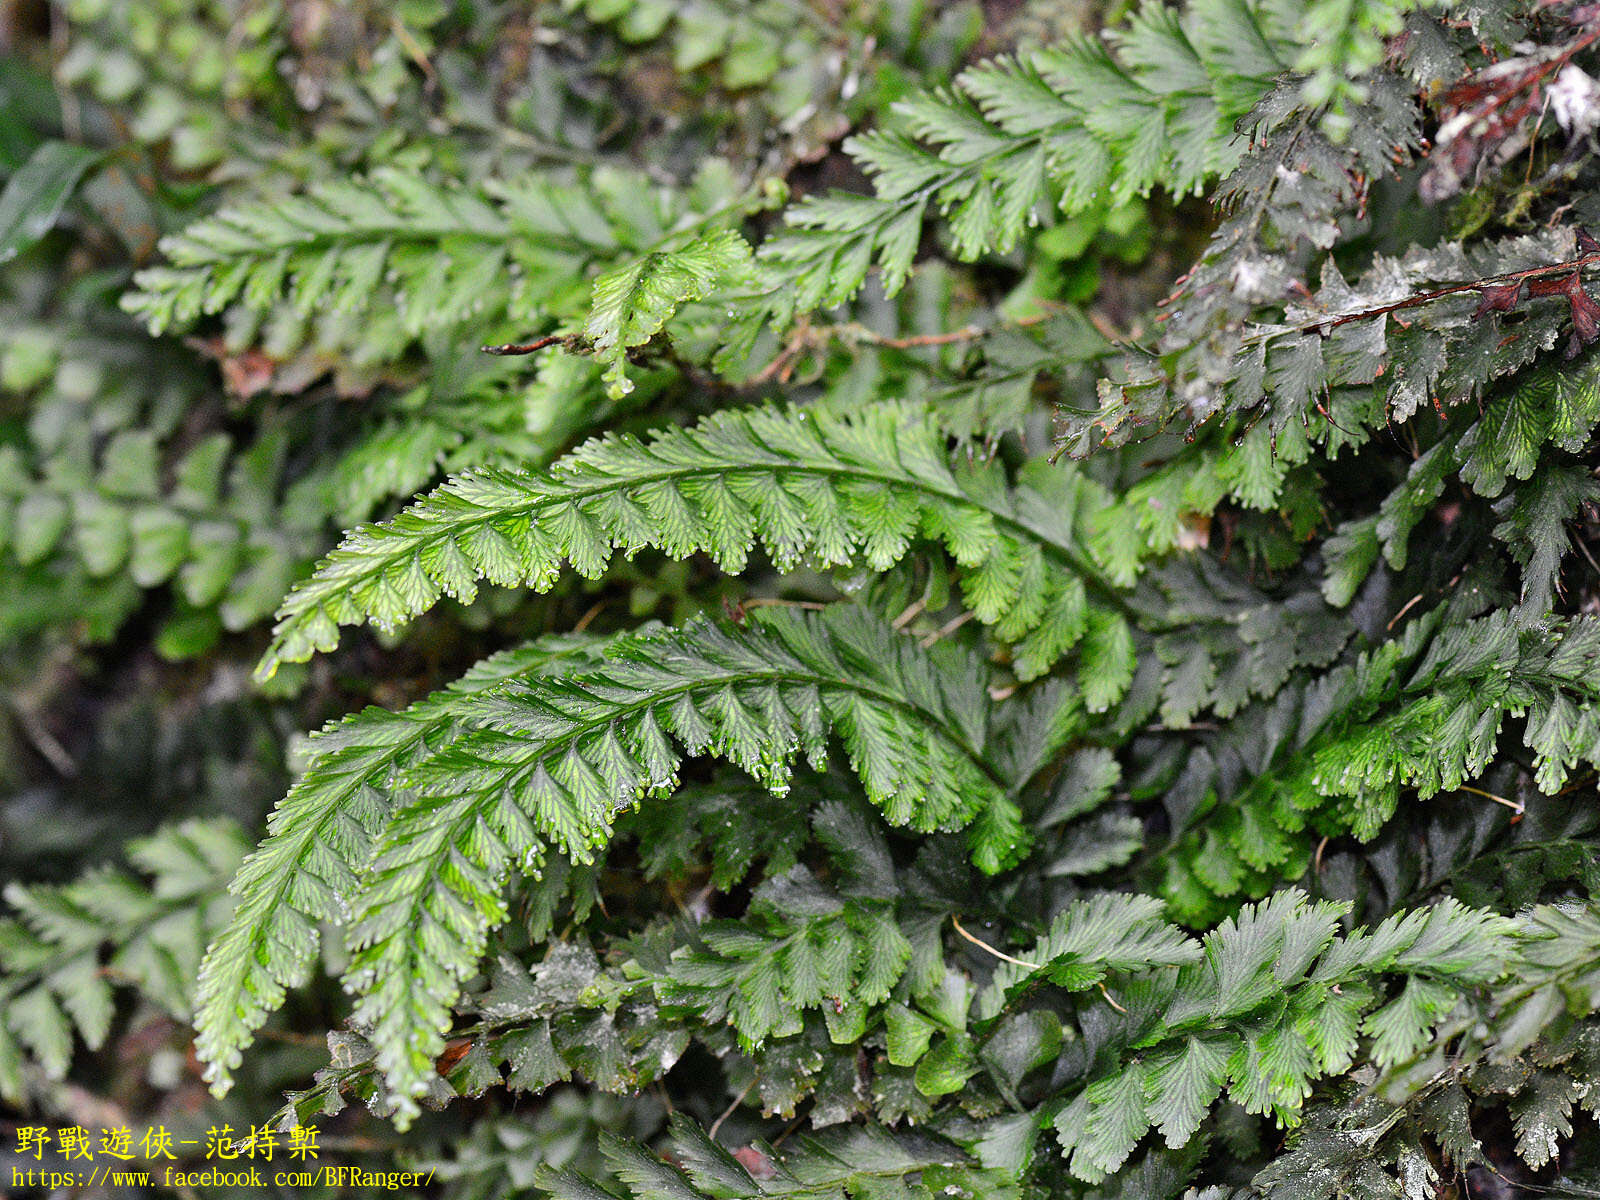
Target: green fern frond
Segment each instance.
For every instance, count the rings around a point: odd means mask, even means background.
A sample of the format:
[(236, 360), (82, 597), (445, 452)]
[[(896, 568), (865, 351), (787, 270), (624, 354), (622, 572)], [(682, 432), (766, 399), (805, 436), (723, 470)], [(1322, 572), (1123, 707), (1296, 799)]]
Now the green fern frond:
[[(1509, 612), (1456, 624), (1444, 623), (1440, 612), (1417, 621), (1401, 637), (1327, 673), (1308, 686), (1293, 685), (1210, 746), (1199, 776), (1184, 783), (1217, 789), (1163, 860), (1167, 893), (1186, 920), (1216, 912), (1214, 897), (1246, 894), (1306, 868), (1317, 836), (1348, 833), (1369, 841), (1392, 816), (1405, 790), (1424, 798), (1458, 789), (1481, 774), (1497, 754), (1501, 730), (1512, 717), (1523, 716), (1522, 738), (1531, 755), (1534, 785), (1546, 792), (1558, 791), (1576, 766), (1594, 761), (1600, 704), (1592, 669), (1600, 650), (1600, 625), (1589, 618), (1526, 628)], [(1244, 779), (1225, 780), (1235, 766), (1244, 767)]]
[(296, 195), (225, 209), (162, 241), (168, 264), (141, 270), (123, 304), (155, 333), (183, 327), (233, 306), (264, 314), (286, 300), (302, 317), (321, 312), (361, 316), (392, 304), (407, 338), (442, 325), (527, 329), (550, 315), (578, 312), (591, 269), (630, 255), (649, 254), (667, 240), (734, 221), (743, 211), (771, 202), (764, 194), (731, 195), (731, 180), (714, 199), (721, 207), (704, 212), (691, 207), (725, 180), (724, 172), (693, 193), (664, 189), (636, 172), (600, 167), (584, 175), (530, 174), (475, 186), (439, 183), (415, 172), (385, 166), (363, 178), (323, 181)]
[[(1154, 350), (1130, 349), (1121, 368), (1099, 383), (1099, 404), (1071, 402), (1061, 408), (1060, 444), (1076, 456), (1127, 440), (1138, 428), (1176, 422), (1217, 425), (1217, 414), (1251, 411), (1271, 385), (1274, 398), (1262, 435), (1280, 436), (1297, 424), (1312, 425), (1333, 449), (1350, 416), (1330, 421), (1316, 406), (1331, 389), (1336, 407), (1342, 383), (1375, 390), (1384, 323), (1358, 320), (1326, 326), (1327, 309), (1355, 299), (1336, 270), (1327, 275), (1321, 303), (1301, 307), (1288, 282), (1310, 273), (1318, 255), (1341, 238), (1340, 218), (1355, 201), (1359, 181), (1385, 178), (1408, 159), (1418, 144), (1420, 115), (1409, 88), (1382, 72), (1372, 82), (1372, 100), (1349, 110), (1356, 128), (1344, 144), (1336, 144), (1300, 111), (1298, 84), (1284, 81), (1265, 94), (1244, 123), (1257, 137), (1219, 186), (1213, 199), (1222, 217), (1204, 254), (1170, 299), (1161, 337)], [(1430, 390), (1432, 377), (1418, 378), (1415, 366), (1428, 360), (1420, 344), (1413, 367), (1389, 372), (1381, 382), (1407, 416)], [(1451, 270), (1448, 260), (1417, 253), (1422, 270)], [(1322, 355), (1322, 334), (1337, 335), (1341, 353)], [(1453, 327), (1464, 314), (1452, 307), (1444, 322)], [(1362, 424), (1382, 425), (1358, 407)], [(1269, 344), (1276, 339), (1281, 345), (1269, 363)], [(1298, 310), (1293, 323), (1282, 315), (1292, 305)], [(1385, 276), (1373, 273), (1374, 289)]]
[(1089, 541), (1106, 493), (1079, 473), (1037, 464), (1012, 491), (998, 464), (953, 469), (944, 436), (927, 412), (916, 407), (887, 403), (844, 417), (798, 410), (719, 413), (688, 429), (661, 431), (646, 441), (614, 436), (590, 442), (542, 474), (490, 470), (466, 475), (440, 488), (390, 522), (359, 528), (286, 601), (260, 673), (336, 646), (339, 626), (368, 621), (390, 628), (427, 609), (445, 593), (469, 603), (481, 578), (505, 585), (551, 586), (565, 561), (587, 578), (600, 576), (617, 548), (629, 554), (653, 546), (678, 559), (704, 551), (730, 574), (743, 570), (757, 541), (780, 570), (864, 564), (880, 572), (902, 558), (919, 535), (943, 542), (960, 569), (967, 604), (1002, 637), (1018, 643), (1018, 670), (1026, 679), (1040, 674), (1088, 633), (1092, 678), (1103, 679), (1101, 705), (1114, 700), (1126, 632), (1118, 589), (1132, 584), (1139, 566), (1137, 544)]
[[(170, 265), (148, 268), (134, 278), (137, 289), (123, 304), (157, 333), (186, 326), (237, 301), (257, 311), (273, 306), (288, 289), (302, 314), (326, 305), (336, 310), (359, 311), (372, 303), (386, 281), (393, 280), (400, 311), (413, 336), (429, 321), (460, 319), (470, 306), (489, 300), (501, 310), (511, 306), (504, 249), (513, 229), (506, 209), (482, 191), (440, 187), (412, 173), (390, 168), (377, 170), (367, 179), (326, 181), (305, 194), (223, 210), (161, 243)], [(591, 246), (568, 224), (544, 230), (566, 234), (566, 249), (581, 256)], [(451, 269), (440, 271), (434, 249), (448, 253)]]
[(1120, 204), (1159, 185), (1180, 196), (1231, 170), (1245, 147), (1233, 128), (1287, 67), (1297, 43), (1286, 5), (1239, 0), (1195, 0), (1180, 13), (1151, 2), (1104, 41), (1084, 37), (1014, 60), (999, 59), (967, 70), (952, 90), (922, 93), (895, 106), (905, 132), (879, 131), (854, 137), (846, 147), (876, 183), (874, 197), (843, 195), (809, 198), (788, 213), (789, 230), (762, 246), (761, 259), (772, 267), (794, 312), (837, 305), (854, 295), (874, 261), (880, 266), (884, 291), (892, 295), (905, 282), (928, 214), (946, 217), (957, 257), (970, 260), (989, 250), (1008, 251), (1046, 208), (1072, 214), (1099, 203)]
[[(522, 659), (510, 657), (403, 714), (370, 711), (329, 730), (338, 744), (318, 760), (273, 819), (270, 836), (240, 875), (240, 914), (216, 944), (202, 972), (198, 1044), (216, 1086), (223, 1089), (252, 1030), (308, 972), (319, 918), (347, 922), (355, 954), (347, 979), (362, 993), (357, 1015), (373, 1026), (379, 1065), (402, 1112), (415, 1101), (461, 980), (475, 968), (487, 933), (505, 918), (499, 885), (508, 869), (536, 870), (552, 844), (583, 863), (606, 844), (617, 814), (674, 786), (679, 755), (669, 737), (691, 753), (724, 756), (776, 791), (787, 787), (790, 760), (800, 751), (820, 766), (830, 728), (838, 734), (867, 792), (892, 822), (925, 830), (973, 826), (973, 856), (988, 871), (1004, 866), (1025, 844), (1014, 802), (989, 765), (988, 702), (981, 665), (946, 644), (929, 653), (847, 606), (813, 617), (765, 609), (750, 628), (699, 622), (678, 632), (622, 638), (609, 646), (602, 666), (561, 679), (541, 673), (506, 682)], [(383, 793), (415, 789), (396, 804)]]
[[(1250, 1112), (1273, 1113), (1282, 1124), (1295, 1124), (1315, 1078), (1348, 1070), (1362, 1033), (1374, 1038), (1372, 1056), (1382, 1066), (1393, 1065), (1430, 1041), (1433, 1029), (1465, 988), (1494, 981), (1516, 961), (1513, 922), (1448, 901), (1431, 909), (1397, 915), (1371, 930), (1336, 937), (1341, 906), (1310, 903), (1293, 889), (1245, 910), (1194, 944), (1170, 927), (1148, 944), (1122, 933), (1118, 950), (1104, 956), (1091, 938), (1072, 935), (1073, 913), (1034, 952), (1047, 962), (1037, 976), (1072, 991), (1094, 986), (1110, 958), (1123, 971), (1145, 969), (1124, 988), (1108, 1040), (1127, 1049), (1109, 1070), (1098, 1066), (1052, 1121), (1073, 1174), (1093, 1184), (1119, 1169), (1147, 1131), (1156, 1126), (1174, 1149), (1189, 1142), (1224, 1089)], [(1397, 994), (1383, 989), (1385, 975), (1402, 984)]]
[(8, 884), (3, 897), (14, 913), (0, 923), (0, 1097), (20, 1105), (26, 1095), (22, 1052), (25, 1047), (51, 1079), (63, 1078), (71, 1062), (74, 1031), (90, 1049), (98, 1049), (107, 1037), (114, 1014), (113, 984), (127, 985), (180, 1020), (189, 1017), (193, 976), (211, 932), (225, 920), (232, 906), (226, 889), (248, 845), (233, 821), (192, 819), (128, 843), (128, 858), (144, 879), (113, 868), (98, 868), (63, 886)]
[(1593, 1112), (1592, 1081), (1600, 1067), (1600, 1027), (1591, 1017), (1600, 1001), (1594, 978), (1595, 953), (1600, 949), (1600, 923), (1593, 905), (1569, 902), (1532, 908), (1516, 919), (1514, 964), (1498, 984), (1466, 996), (1410, 1058), (1392, 1067), (1373, 1089), (1342, 1085), (1290, 1141), (1288, 1150), (1258, 1174), (1253, 1185), (1270, 1200), (1330, 1200), (1339, 1195), (1374, 1200), (1405, 1180), (1421, 1183), (1438, 1179), (1437, 1156), (1457, 1172), (1488, 1161), (1485, 1143), (1495, 1143), (1494, 1121), (1508, 1118), (1515, 1140), (1498, 1141), (1534, 1170), (1552, 1166), (1573, 1133), (1572, 1117), (1577, 1103)]
[(866, 792), (892, 823), (922, 830), (975, 828), (974, 857), (986, 870), (998, 870), (1023, 848), (1015, 805), (986, 762), (987, 700), (980, 664), (947, 646), (930, 655), (848, 605), (813, 616), (767, 609), (747, 628), (699, 621), (679, 631), (616, 641), (595, 672), (497, 689), (468, 704), (464, 715), (478, 727), (419, 763), (407, 774), (418, 796), (392, 814), (351, 906), (349, 984), (359, 997), (355, 1016), (372, 1028), (378, 1064), (402, 1118), (412, 1111), (449, 1025), (449, 1005), (483, 953), (486, 934), (506, 918), (499, 885), (508, 870), (536, 871), (551, 844), (583, 862), (608, 842), (616, 815), (675, 786), (680, 751), (728, 758), (774, 791), (787, 787), (791, 761), (800, 752), (820, 767), (830, 730), (838, 734)]
[(663, 1007), (674, 1014), (691, 1013), (696, 1024), (707, 1029), (726, 1023), (737, 1032), (741, 1049), (752, 1054), (771, 1039), (792, 1037), (804, 1031), (806, 1010), (820, 1011), (835, 1044), (854, 1043), (883, 1018), (882, 1007), (912, 965), (914, 947), (901, 927), (895, 904), (902, 891), (882, 829), (859, 805), (831, 799), (817, 806), (812, 821), (841, 876), (831, 887), (802, 865), (771, 875), (755, 890), (746, 914), (739, 920), (710, 921), (697, 926), (660, 971), (645, 973)]
[(197, 1051), (218, 1094), (228, 1091), (243, 1048), (268, 1015), (282, 1004), (286, 991), (305, 982), (315, 964), (322, 924), (344, 922), (377, 838), (391, 814), (399, 774), (464, 730), (463, 700), (518, 677), (581, 668), (592, 659), (598, 643), (582, 637), (547, 638), (490, 657), (452, 685), (399, 712), (372, 707), (329, 725), (312, 739), (310, 763), (269, 819), (267, 837), (244, 861), (230, 889), (237, 898), (236, 911), (209, 948), (200, 967), (196, 1003)]

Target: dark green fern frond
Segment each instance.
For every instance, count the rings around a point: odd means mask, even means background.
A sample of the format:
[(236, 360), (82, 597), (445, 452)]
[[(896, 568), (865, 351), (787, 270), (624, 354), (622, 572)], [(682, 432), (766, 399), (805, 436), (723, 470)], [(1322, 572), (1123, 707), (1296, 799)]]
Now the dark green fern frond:
[(1175, 786), (1206, 800), (1191, 812), (1190, 827), (1163, 861), (1167, 893), (1180, 913), (1191, 918), (1215, 911), (1213, 897), (1246, 894), (1282, 874), (1297, 875), (1308, 865), (1317, 835), (1349, 834), (1366, 841), (1383, 828), (1408, 790), (1423, 798), (1458, 789), (1473, 780), (1496, 758), (1506, 726), (1521, 717), (1521, 740), (1531, 755), (1532, 782), (1545, 792), (1558, 791), (1576, 766), (1594, 760), (1600, 703), (1592, 669), (1600, 647), (1600, 628), (1591, 618), (1524, 629), (1505, 613), (1443, 627), (1438, 613), (1409, 626), (1405, 634), (1306, 685), (1290, 685), (1262, 707), (1259, 719), (1240, 722), (1218, 737)]

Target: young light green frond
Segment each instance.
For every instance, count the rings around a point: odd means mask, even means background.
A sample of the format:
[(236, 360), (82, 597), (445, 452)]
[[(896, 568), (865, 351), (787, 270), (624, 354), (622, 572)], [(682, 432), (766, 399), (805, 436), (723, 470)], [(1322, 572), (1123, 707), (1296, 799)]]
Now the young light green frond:
[[(643, 442), (627, 436), (592, 440), (542, 474), (488, 470), (464, 475), (441, 487), (389, 522), (357, 528), (285, 601), (273, 643), (262, 660), (261, 674), (337, 645), (339, 626), (365, 622), (391, 628), (430, 608), (444, 594), (470, 602), (480, 580), (547, 589), (568, 561), (584, 577), (599, 577), (615, 552), (657, 548), (676, 559), (706, 553), (726, 572), (741, 572), (758, 542), (779, 569), (862, 565), (881, 572), (905, 556), (918, 536), (943, 543), (959, 569), (966, 603), (1003, 638), (1018, 643), (1018, 672), (1028, 679), (1042, 673), (1089, 631), (1114, 651), (1126, 632), (1116, 591), (1133, 583), (1139, 562), (1097, 563), (1088, 536), (1107, 494), (1078, 472), (1035, 463), (1011, 489), (999, 463), (952, 468), (945, 436), (926, 409), (883, 402), (846, 417), (804, 410), (721, 412), (692, 427), (660, 431)], [(1101, 689), (1112, 698), (1119, 694), (1118, 655), (1099, 654)]]
[(746, 273), (751, 256), (749, 246), (739, 234), (727, 229), (703, 234), (680, 248), (658, 250), (596, 278), (590, 312), (583, 328), (583, 336), (590, 340), (597, 359), (606, 366), (605, 377), (612, 398), (620, 398), (634, 389), (624, 370), (627, 351), (648, 342), (682, 304), (704, 298), (715, 288), (729, 285), (736, 277)]
[(583, 637), (546, 638), (486, 659), (454, 684), (397, 713), (374, 706), (330, 724), (312, 739), (311, 761), (269, 819), (267, 837), (243, 862), (231, 887), (238, 906), (207, 951), (200, 969), (195, 1005), (196, 1049), (216, 1094), (228, 1092), (243, 1049), (268, 1015), (282, 1004), (286, 991), (305, 982), (315, 965), (322, 923), (344, 923), (375, 841), (393, 808), (399, 773), (466, 728), (463, 705), (469, 697), (526, 675), (576, 670), (590, 660), (598, 643)]

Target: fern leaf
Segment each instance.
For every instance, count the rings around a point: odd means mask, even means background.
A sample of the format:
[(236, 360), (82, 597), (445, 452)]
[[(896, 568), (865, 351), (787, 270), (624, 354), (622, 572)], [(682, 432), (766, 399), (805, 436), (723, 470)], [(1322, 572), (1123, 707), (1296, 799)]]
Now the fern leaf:
[(1382, 64), (1387, 41), (1404, 32), (1407, 15), (1429, 5), (1429, 0), (1317, 0), (1307, 5), (1297, 30), (1303, 48), (1294, 61), (1294, 70), (1308, 77), (1302, 89), (1307, 106), (1329, 108), (1325, 124), (1331, 134), (1342, 140), (1352, 129), (1347, 105), (1365, 102), (1370, 96), (1360, 77)]
[[(298, 309), (306, 314), (325, 304), (337, 310), (355, 311), (367, 305), (390, 269), (407, 271), (400, 288), (402, 314), (413, 335), (452, 297), (457, 317), (502, 275), (509, 225), (504, 212), (487, 196), (464, 189), (447, 189), (393, 168), (376, 170), (368, 180), (338, 180), (321, 183), (304, 195), (224, 210), (161, 243), (170, 264), (140, 271), (124, 308), (142, 318), (154, 333), (186, 326), (237, 301), (256, 310), (268, 308), (291, 286)], [(432, 255), (405, 257), (410, 246), (449, 247), (453, 268), (437, 272)]]
[[(1366, 1028), (1395, 1047), (1421, 1045), (1465, 988), (1499, 979), (1516, 961), (1515, 925), (1506, 919), (1452, 902), (1427, 911), (1397, 915), (1371, 931), (1336, 936), (1341, 906), (1308, 903), (1305, 894), (1290, 889), (1245, 910), (1205, 936), (1202, 950), (1170, 925), (1144, 947), (1124, 934), (1125, 950), (1113, 953), (1118, 971), (1147, 975), (1126, 990), (1136, 1006), (1116, 1016), (1125, 1056), (1095, 1066), (1081, 1091), (1056, 1116), (1055, 1127), (1073, 1174), (1091, 1183), (1118, 1169), (1146, 1131), (1159, 1124), (1173, 1146), (1185, 1144), (1226, 1082), (1226, 1092), (1252, 1112), (1272, 1112), (1282, 1124), (1296, 1124), (1313, 1079), (1348, 1065), (1349, 1050), (1330, 1043), (1316, 1013), (1341, 1004), (1366, 1017)], [(1092, 956), (1107, 909), (1068, 913), (1051, 937)], [(1380, 1006), (1385, 975), (1397, 977), (1401, 992)], [(1082, 988), (1095, 977), (1072, 972), (1059, 982), (1069, 990)], [(1055, 978), (1053, 964), (1037, 970), (1038, 981)]]
[[(892, 822), (924, 830), (975, 826), (974, 856), (987, 870), (998, 870), (1021, 851), (1015, 805), (987, 762), (988, 701), (979, 664), (946, 645), (929, 654), (847, 605), (814, 617), (767, 609), (748, 629), (702, 621), (672, 633), (614, 641), (602, 667), (567, 678), (532, 678), (425, 702), (428, 717), (446, 705), (458, 737), (416, 719), (398, 722), (400, 738), (358, 745), (371, 719), (340, 728), (353, 745), (331, 755), (275, 821), (273, 835), (242, 881), (249, 896), (263, 899), (242, 914), (211, 955), (202, 994), (202, 1048), (221, 1086), (249, 1030), (280, 1000), (285, 981), (252, 967), (254, 946), (272, 943), (284, 922), (308, 945), (310, 920), (282, 902), (328, 873), (328, 851), (317, 838), (336, 839), (351, 793), (403, 765), (396, 783), (417, 793), (390, 812), (350, 904), (351, 984), (360, 994), (357, 1017), (372, 1026), (378, 1064), (403, 1117), (425, 1084), (461, 981), (475, 969), (488, 933), (506, 917), (499, 886), (509, 870), (536, 871), (551, 845), (584, 862), (607, 843), (617, 814), (674, 786), (679, 755), (670, 738), (690, 753), (727, 757), (774, 791), (787, 787), (791, 759), (801, 751), (820, 766), (829, 729), (837, 732), (867, 793)], [(394, 746), (418, 757), (398, 764)]]
[(583, 330), (604, 370), (611, 398), (619, 399), (634, 389), (624, 370), (626, 351), (649, 342), (681, 304), (705, 298), (715, 287), (724, 286), (750, 262), (749, 245), (736, 232), (722, 230), (704, 234), (678, 249), (658, 251), (601, 275), (595, 282), (591, 309)]
[(252, 1034), (283, 1001), (286, 991), (305, 982), (315, 964), (322, 923), (343, 923), (374, 844), (392, 808), (394, 783), (399, 773), (465, 728), (461, 707), (464, 699), (522, 676), (571, 670), (588, 659), (596, 643), (580, 637), (544, 639), (488, 658), (454, 684), (399, 712), (373, 707), (329, 725), (313, 738), (311, 762), (269, 819), (267, 836), (243, 863), (232, 885), (238, 908), (209, 948), (200, 967), (196, 1003), (197, 1054), (207, 1065), (206, 1077), (218, 1095), (225, 1094)]
[[(227, 208), (161, 241), (168, 263), (140, 271), (122, 305), (158, 334), (233, 307), (264, 314), (287, 300), (301, 317), (324, 312), (347, 317), (367, 314), (392, 301), (407, 339), (444, 324), (526, 328), (542, 317), (580, 308), (586, 272), (615, 260), (655, 250), (657, 244), (707, 226), (726, 224), (772, 200), (761, 193), (715, 197), (723, 206), (707, 213), (693, 211), (694, 196), (661, 188), (637, 172), (601, 167), (580, 176), (532, 173), (475, 186), (436, 182), (413, 171), (384, 166), (361, 178), (322, 181), (298, 195)], [(730, 236), (710, 233), (700, 255)]]
[(369, 621), (388, 629), (429, 608), (444, 594), (470, 602), (481, 578), (503, 585), (551, 586), (565, 561), (587, 578), (599, 577), (618, 548), (628, 554), (653, 546), (678, 559), (704, 551), (727, 572), (741, 572), (758, 540), (778, 567), (865, 565), (880, 572), (904, 557), (919, 533), (943, 542), (961, 569), (968, 602), (979, 617), (1019, 644), (1020, 673), (1030, 678), (1043, 672), (1084, 635), (1088, 616), (1084, 588), (1111, 607), (1093, 624), (1092, 684), (1108, 703), (1127, 685), (1128, 645), (1118, 589), (1131, 584), (1136, 565), (1113, 571), (1094, 562), (1078, 533), (1109, 497), (1077, 472), (1033, 468), (1016, 491), (1007, 488), (999, 465), (955, 470), (948, 465), (945, 438), (929, 414), (918, 407), (880, 403), (848, 418), (806, 411), (721, 413), (689, 429), (661, 431), (644, 443), (625, 436), (594, 440), (542, 473), (478, 471), (446, 484), (391, 521), (355, 530), (286, 601), (259, 674), (336, 646), (339, 626)]
[(128, 858), (147, 880), (113, 868), (98, 868), (63, 886), (8, 884), (3, 898), (16, 915), (0, 923), (0, 1096), (20, 1104), (24, 1094), (18, 1045), (28, 1048), (50, 1078), (61, 1079), (70, 1064), (74, 1032), (93, 1050), (106, 1039), (114, 1009), (113, 983), (127, 984), (180, 1020), (189, 1016), (193, 976), (210, 932), (225, 919), (231, 907), (226, 889), (247, 847), (238, 825), (228, 820), (188, 820), (129, 843)]
[(1236, 163), (1245, 145), (1234, 136), (1234, 123), (1264, 95), (1292, 57), (1295, 31), (1277, 16), (1278, 5), (1237, 0), (1195, 0), (1178, 16), (1161, 4), (1148, 3), (1106, 42), (1082, 37), (1014, 60), (998, 59), (964, 71), (953, 90), (921, 93), (895, 106), (903, 128), (854, 137), (845, 147), (875, 181), (874, 198), (838, 194), (807, 199), (788, 212), (789, 230), (762, 246), (761, 259), (772, 267), (785, 293), (777, 301), (795, 312), (841, 304), (855, 294), (872, 262), (880, 266), (885, 293), (894, 294), (908, 277), (925, 215), (935, 211), (948, 218), (955, 255), (968, 260), (990, 250), (1008, 251), (1047, 207), (1070, 215), (1100, 203), (1120, 204), (1159, 185), (1179, 195), (1192, 192)]

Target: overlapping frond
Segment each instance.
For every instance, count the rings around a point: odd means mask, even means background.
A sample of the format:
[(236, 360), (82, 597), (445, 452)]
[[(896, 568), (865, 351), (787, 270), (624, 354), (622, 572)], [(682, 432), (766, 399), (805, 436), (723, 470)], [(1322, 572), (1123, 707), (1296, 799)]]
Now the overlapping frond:
[(339, 626), (367, 622), (390, 628), (431, 607), (444, 594), (470, 602), (480, 581), (547, 589), (567, 562), (584, 577), (599, 577), (615, 553), (657, 548), (676, 559), (705, 552), (726, 572), (742, 572), (758, 543), (781, 571), (804, 564), (884, 570), (905, 556), (919, 537), (943, 543), (959, 568), (966, 604), (1001, 636), (1018, 643), (1018, 671), (1027, 678), (1041, 673), (1082, 638), (1120, 663), (1128, 632), (1116, 591), (1132, 583), (1140, 564), (1122, 557), (1096, 562), (1096, 515), (1110, 500), (1102, 488), (1076, 472), (1036, 465), (1011, 489), (999, 464), (952, 467), (945, 438), (930, 414), (917, 407), (884, 402), (847, 417), (798, 410), (720, 413), (691, 428), (658, 432), (647, 441), (613, 436), (592, 441), (540, 474), (506, 471), (471, 472), (438, 489), (389, 522), (357, 528), (285, 602), (262, 672), (336, 646)]
[[(506, 912), (499, 892), (508, 870), (537, 871), (551, 848), (584, 863), (607, 844), (617, 817), (644, 798), (672, 790), (683, 753), (725, 757), (775, 792), (784, 790), (796, 755), (822, 766), (830, 731), (838, 736), (867, 794), (892, 823), (926, 831), (972, 827), (973, 856), (988, 871), (1012, 862), (1025, 843), (1008, 782), (995, 776), (988, 750), (990, 708), (980, 664), (949, 645), (925, 651), (857, 608), (835, 606), (816, 616), (764, 609), (744, 627), (701, 620), (672, 632), (616, 639), (593, 668), (560, 678), (541, 664), (532, 676), (510, 658), (403, 714), (363, 714), (324, 735), (336, 739), (274, 818), (272, 834), (241, 876), (242, 912), (208, 957), (202, 984), (200, 1045), (221, 1085), (250, 1032), (308, 968), (317, 918), (346, 921), (354, 954), (346, 979), (361, 997), (356, 1017), (372, 1028), (379, 1065), (402, 1112), (414, 1103), (449, 1020), (449, 1006)], [(406, 789), (392, 808), (379, 790)], [(263, 946), (273, 967), (258, 963)]]
[(1229, 171), (1245, 147), (1233, 128), (1292, 60), (1296, 33), (1285, 5), (1238, 0), (1199, 0), (1179, 12), (1152, 2), (1104, 40), (1083, 37), (1012, 60), (998, 59), (967, 70), (950, 89), (922, 93), (896, 105), (899, 127), (854, 137), (846, 147), (875, 181), (874, 197), (839, 194), (809, 198), (788, 213), (790, 229), (761, 249), (785, 291), (780, 301), (798, 312), (842, 303), (856, 292), (872, 264), (880, 268), (885, 292), (896, 292), (909, 274), (926, 216), (945, 216), (956, 256), (969, 259), (991, 250), (1007, 251), (1049, 209), (1073, 214), (1098, 203), (1120, 203), (1160, 186), (1180, 196)]
[(399, 712), (372, 707), (333, 723), (313, 738), (310, 763), (268, 821), (267, 837), (242, 863), (231, 889), (237, 898), (236, 910), (211, 947), (200, 970), (196, 995), (197, 1048), (215, 1087), (227, 1091), (242, 1047), (289, 990), (305, 981), (315, 965), (322, 924), (344, 922), (376, 839), (392, 810), (401, 772), (462, 732), (464, 699), (515, 678), (551, 671), (564, 672), (586, 664), (598, 648), (590, 639), (549, 638), (490, 657), (454, 684)]

